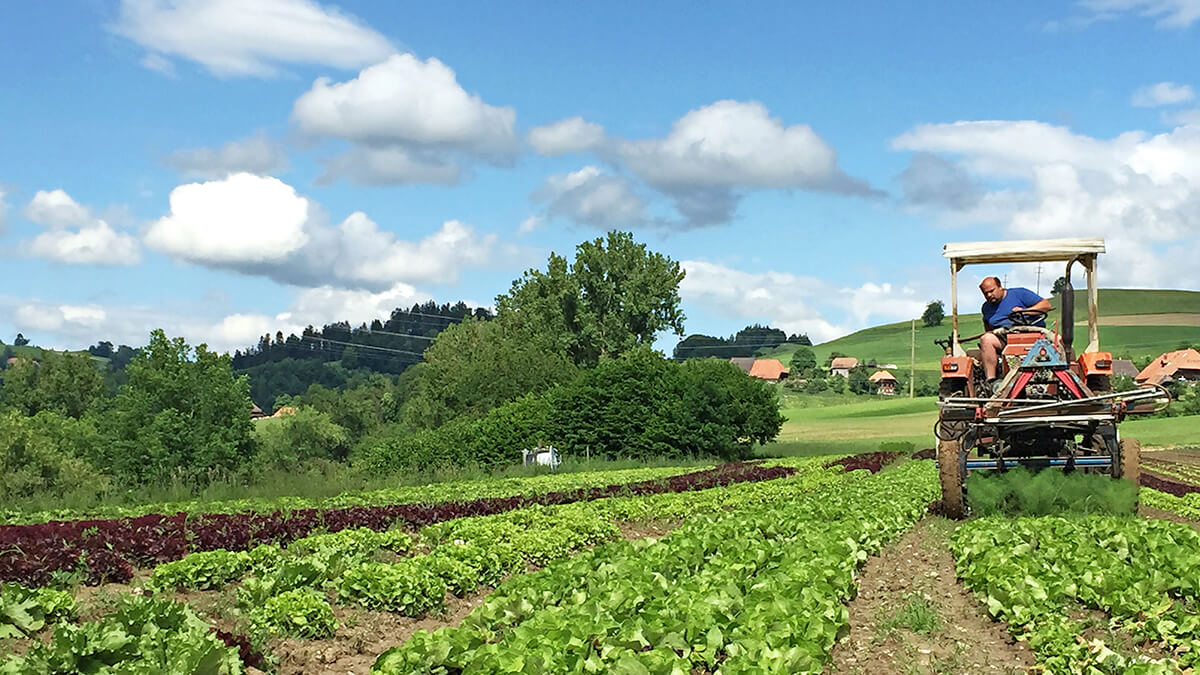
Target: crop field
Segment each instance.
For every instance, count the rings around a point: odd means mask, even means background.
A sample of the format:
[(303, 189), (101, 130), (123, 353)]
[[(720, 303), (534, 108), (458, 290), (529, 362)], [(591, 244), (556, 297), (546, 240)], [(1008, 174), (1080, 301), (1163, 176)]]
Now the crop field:
[(485, 481), (352, 495), (316, 504), (206, 504), (173, 514), (135, 511), (106, 519), (69, 520), (70, 513), (32, 514), (0, 528), (0, 650), (8, 656), (0, 672), (357, 673), (851, 673), (910, 672), (1189, 673), (1200, 658), (1200, 451), (1148, 451), (1140, 515), (987, 516), (956, 523), (936, 516), (937, 464), (893, 452), (780, 459), (706, 467), (660, 468)]

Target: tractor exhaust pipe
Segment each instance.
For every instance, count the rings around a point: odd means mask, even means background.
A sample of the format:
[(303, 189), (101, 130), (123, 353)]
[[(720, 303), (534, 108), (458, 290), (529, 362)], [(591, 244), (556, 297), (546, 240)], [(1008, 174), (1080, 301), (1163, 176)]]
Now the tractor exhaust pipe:
[(1074, 333), (1074, 298), (1073, 287), (1071, 283), (1071, 268), (1078, 258), (1074, 258), (1067, 263), (1064, 279), (1064, 284), (1061, 290), (1061, 320), (1060, 333), (1067, 361), (1072, 362), (1075, 358), (1073, 345)]

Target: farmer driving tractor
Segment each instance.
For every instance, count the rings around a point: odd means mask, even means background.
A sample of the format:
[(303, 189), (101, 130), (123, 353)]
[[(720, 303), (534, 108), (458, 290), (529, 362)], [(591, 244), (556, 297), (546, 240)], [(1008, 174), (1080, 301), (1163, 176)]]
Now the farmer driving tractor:
[(1037, 318), (1030, 320), (1030, 325), (1043, 326), (1045, 314), (1051, 309), (1051, 303), (1027, 288), (1019, 287), (1004, 289), (998, 277), (990, 276), (981, 281), (980, 290), (986, 300), (981, 309), (985, 331), (980, 337), (981, 358), (986, 379), (987, 395), (991, 394), (997, 380), (999, 359), (1006, 342), (1006, 330), (1014, 325), (1010, 315), (1028, 311)]

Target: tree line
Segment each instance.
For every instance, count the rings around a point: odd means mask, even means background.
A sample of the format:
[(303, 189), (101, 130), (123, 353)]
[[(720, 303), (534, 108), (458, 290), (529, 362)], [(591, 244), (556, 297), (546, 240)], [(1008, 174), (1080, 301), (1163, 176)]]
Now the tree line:
[[(336, 323), (299, 342), (343, 341), (340, 360), (290, 356), (287, 337), (260, 341), (259, 347), (228, 356), (154, 330), (147, 345), (129, 352), (122, 383), (110, 389), (91, 354), (47, 354), (39, 365), (23, 358), (0, 374), (0, 462), (7, 478), (0, 494), (6, 501), (29, 495), (101, 495), (133, 486), (181, 482), (196, 486), (230, 472), (250, 479), (277, 471), (309, 471), (322, 465), (379, 477), (381, 471), (431, 470), (448, 465), (496, 466), (520, 461), (520, 449), (538, 443), (554, 444), (567, 455), (633, 458), (701, 456), (731, 459), (747, 456), (752, 445), (774, 438), (782, 423), (774, 390), (720, 358), (671, 361), (651, 348), (661, 331), (684, 333), (678, 290), (684, 272), (676, 261), (647, 249), (629, 233), (612, 232), (576, 246), (573, 259), (552, 252), (544, 268), (528, 270), (497, 298), (495, 315), (458, 305), (422, 305), (393, 313), (393, 321), (358, 329)], [(251, 378), (235, 369), (236, 360), (249, 370), (282, 364), (312, 369), (294, 383), (297, 393), (281, 393), (271, 402), (295, 407), (295, 415), (251, 422)], [(356, 349), (423, 332), (423, 360), (395, 373), (346, 368)], [(122, 349), (101, 342), (96, 348), (112, 357)]]
[(780, 329), (755, 324), (744, 328), (729, 338), (714, 337), (702, 334), (691, 334), (677, 344), (673, 351), (673, 357), (678, 360), (713, 357), (722, 358), (747, 357), (755, 356), (761, 350), (775, 348), (783, 344), (812, 345), (811, 341), (805, 333), (789, 335)]

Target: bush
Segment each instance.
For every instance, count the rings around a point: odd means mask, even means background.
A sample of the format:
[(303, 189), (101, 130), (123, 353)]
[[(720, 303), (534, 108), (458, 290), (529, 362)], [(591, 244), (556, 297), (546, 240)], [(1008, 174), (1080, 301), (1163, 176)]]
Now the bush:
[(48, 496), (60, 498), (69, 496), (92, 497), (109, 489), (110, 483), (108, 477), (97, 471), (86, 457), (95, 452), (100, 443), (100, 437), (90, 421), (72, 419), (53, 412), (43, 411), (30, 418), (11, 411), (0, 414), (0, 469), (5, 477), (0, 483), (0, 499), (6, 503), (33, 496)]
[(695, 359), (677, 364), (648, 349), (637, 349), (618, 359), (603, 360), (597, 367), (582, 372), (573, 382), (538, 395), (526, 395), (492, 410), (480, 420), (458, 419), (435, 430), (410, 431), (396, 424), (380, 430), (360, 442), (354, 452), (355, 467), (378, 474), (451, 465), (496, 466), (518, 462), (521, 450), (542, 443), (556, 445), (564, 455), (580, 457), (586, 454), (636, 459), (708, 456), (731, 460), (750, 456), (754, 443), (766, 443), (776, 436), (783, 423), (774, 388), (745, 374), (732, 364), (720, 359)]
[(256, 461), (260, 466), (290, 469), (307, 460), (316, 459), (343, 460), (350, 452), (350, 438), (347, 430), (334, 423), (329, 414), (310, 408), (302, 407), (295, 414), (254, 422), (254, 438), (257, 445)]

